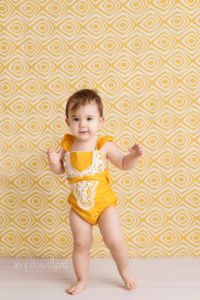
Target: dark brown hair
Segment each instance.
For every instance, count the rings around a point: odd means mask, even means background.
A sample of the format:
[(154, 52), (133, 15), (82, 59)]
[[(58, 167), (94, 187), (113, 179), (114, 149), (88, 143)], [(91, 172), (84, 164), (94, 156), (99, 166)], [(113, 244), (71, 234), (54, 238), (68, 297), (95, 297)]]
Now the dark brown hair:
[(68, 118), (68, 111), (70, 103), (74, 103), (73, 108), (72, 106), (71, 111), (75, 111), (79, 106), (83, 106), (89, 103), (94, 102), (96, 103), (100, 116), (101, 117), (103, 117), (103, 105), (101, 97), (97, 94), (97, 90), (89, 89), (82, 89), (78, 91), (77, 91), (73, 94), (72, 94), (68, 100), (66, 105), (66, 109), (65, 113), (67, 118)]

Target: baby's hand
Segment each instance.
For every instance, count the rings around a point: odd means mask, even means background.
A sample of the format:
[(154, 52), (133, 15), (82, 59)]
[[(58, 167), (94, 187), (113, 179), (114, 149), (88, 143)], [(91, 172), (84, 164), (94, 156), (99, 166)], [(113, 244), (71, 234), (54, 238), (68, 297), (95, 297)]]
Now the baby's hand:
[(63, 148), (61, 147), (58, 151), (57, 153), (52, 150), (51, 149), (46, 152), (47, 156), (48, 156), (48, 160), (54, 165), (57, 165), (60, 159)]
[(129, 148), (128, 149), (128, 150), (133, 157), (138, 156), (143, 156), (143, 149), (142, 147), (139, 143), (135, 143), (135, 145)]

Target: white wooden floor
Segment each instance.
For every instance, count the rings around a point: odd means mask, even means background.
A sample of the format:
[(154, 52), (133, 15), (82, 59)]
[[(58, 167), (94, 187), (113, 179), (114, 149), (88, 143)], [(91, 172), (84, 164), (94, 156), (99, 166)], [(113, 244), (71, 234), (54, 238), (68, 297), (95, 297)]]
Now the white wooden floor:
[[(138, 287), (130, 291), (126, 289), (112, 258), (91, 258), (90, 262), (89, 279), (87, 288), (77, 295), (72, 295), (65, 292), (66, 288), (76, 281), (76, 277), (73, 268), (72, 259), (25, 258), (15, 258), (0, 258), (0, 300), (41, 300), (45, 299), (52, 300), (57, 300), (68, 299), (72, 297), (76, 299), (99, 300), (113, 300), (123, 299), (146, 300), (200, 300), (200, 257), (189, 257), (149, 258), (129, 258), (129, 266), (131, 270), (136, 278)], [(64, 265), (59, 263), (65, 263)]]

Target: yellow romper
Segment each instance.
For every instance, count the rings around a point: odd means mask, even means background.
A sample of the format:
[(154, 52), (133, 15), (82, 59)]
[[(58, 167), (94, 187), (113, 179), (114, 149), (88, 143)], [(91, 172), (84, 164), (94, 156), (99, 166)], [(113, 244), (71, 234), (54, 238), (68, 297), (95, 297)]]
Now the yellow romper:
[(61, 146), (66, 151), (64, 155), (63, 163), (69, 184), (71, 188), (71, 192), (68, 198), (68, 202), (81, 217), (93, 225), (97, 225), (97, 220), (101, 213), (107, 208), (111, 206), (117, 207), (117, 198), (114, 192), (110, 188), (109, 183), (113, 181), (109, 173), (108, 168), (104, 170), (103, 154), (100, 150), (106, 141), (113, 141), (113, 136), (98, 136), (96, 147), (94, 151), (84, 151), (70, 152), (71, 146), (76, 137), (70, 134), (65, 134), (63, 139), (61, 142)]

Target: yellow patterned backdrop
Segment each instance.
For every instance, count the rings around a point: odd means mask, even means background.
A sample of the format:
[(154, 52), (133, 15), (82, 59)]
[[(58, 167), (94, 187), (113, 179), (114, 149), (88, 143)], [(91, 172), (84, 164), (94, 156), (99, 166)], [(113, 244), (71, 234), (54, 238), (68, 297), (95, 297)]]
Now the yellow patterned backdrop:
[[(64, 134), (70, 132), (65, 123), (65, 105), (70, 95), (75, 91), (82, 88), (96, 88), (103, 99), (105, 122), (97, 135), (114, 135), (114, 142), (123, 154), (128, 154), (128, 148), (137, 141), (143, 146), (145, 153), (135, 168), (129, 171), (119, 170), (109, 162), (109, 168), (113, 181), (111, 186), (118, 198), (117, 207), (121, 218), (123, 234), (129, 250), (129, 257), (200, 256), (200, 58), (200, 2), (196, 0), (96, 0), (91, 1), (73, 0), (46, 1), (1, 0), (0, 45), (0, 118), (0, 139), (1, 170), (0, 179), (0, 256), (41, 257), (72, 257), (73, 244), (68, 215), (70, 207), (66, 200), (71, 190), (65, 175), (57, 176), (51, 172), (45, 151), (51, 148), (57, 151)], [(93, 244), (90, 251), (91, 257), (112, 257), (109, 250), (104, 244), (98, 226), (93, 226)]]

